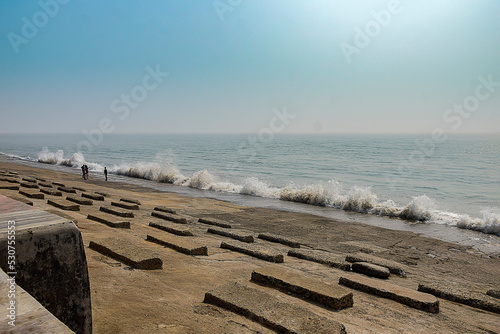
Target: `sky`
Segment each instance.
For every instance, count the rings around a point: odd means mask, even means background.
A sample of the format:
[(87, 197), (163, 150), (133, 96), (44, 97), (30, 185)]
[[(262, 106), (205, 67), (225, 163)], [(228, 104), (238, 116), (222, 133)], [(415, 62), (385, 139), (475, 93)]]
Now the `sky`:
[(37, 1), (0, 1), (0, 133), (80, 133), (100, 131), (107, 133), (254, 133), (261, 131), (288, 133), (430, 133), (438, 129), (451, 133), (499, 133), (500, 115), (500, 0), (401, 0), (377, 1), (264, 0), (154, 1), (41, 0)]

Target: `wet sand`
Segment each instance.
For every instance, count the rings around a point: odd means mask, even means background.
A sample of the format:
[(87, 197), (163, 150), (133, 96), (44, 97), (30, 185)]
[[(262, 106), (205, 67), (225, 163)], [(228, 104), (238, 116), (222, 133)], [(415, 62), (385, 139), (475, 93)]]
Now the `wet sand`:
[[(217, 286), (233, 281), (243, 283), (273, 295), (280, 301), (305, 308), (317, 314), (344, 324), (348, 333), (498, 333), (499, 314), (440, 299), (440, 312), (436, 314), (424, 312), (387, 299), (354, 290), (354, 307), (333, 311), (267, 287), (249, 282), (253, 269), (270, 265), (270, 263), (219, 247), (222, 241), (231, 240), (226, 237), (207, 233), (208, 226), (198, 223), (189, 225), (195, 236), (189, 238), (208, 247), (208, 256), (189, 256), (144, 240), (153, 229), (155, 233), (168, 233), (151, 228), (148, 223), (160, 220), (150, 215), (155, 206), (164, 206), (174, 209), (179, 213), (198, 218), (211, 217), (231, 222), (233, 228), (255, 234), (266, 232), (280, 235), (300, 242), (303, 249), (316, 249), (342, 255), (363, 252), (400, 263), (408, 269), (406, 279), (392, 274), (387, 282), (416, 290), (419, 284), (437, 284), (483, 294), (490, 289), (500, 289), (500, 254), (494, 252), (487, 254), (470, 247), (421, 236), (412, 232), (395, 230), (312, 215), (261, 208), (252, 208), (207, 198), (195, 198), (119, 182), (107, 182), (92, 178), (85, 181), (77, 175), (4, 162), (0, 162), (0, 170), (15, 171), (22, 177), (35, 177), (83, 189), (88, 193), (103, 192), (111, 195), (103, 201), (93, 201), (93, 205), (80, 205), (80, 211), (65, 211), (48, 204), (46, 200), (58, 197), (46, 194), (44, 199), (31, 199), (36, 207), (70, 217), (76, 221), (84, 239), (91, 283), (94, 333), (273, 333), (270, 329), (239, 315), (203, 302), (205, 293)], [(130, 270), (129, 266), (88, 248), (89, 242), (115, 236), (121, 240), (157, 252), (163, 261), (163, 270)], [(134, 210), (135, 217), (130, 219), (131, 229), (118, 229), (87, 219), (87, 214), (99, 214), (99, 207), (123, 198), (135, 199), (141, 203), (139, 210)], [(298, 270), (305, 275), (337, 284), (344, 271), (286, 255), (290, 247), (257, 239), (257, 243), (283, 253), (285, 257), (284, 263), (274, 265)], [(20, 196), (17, 190), (0, 189), (0, 194), (12, 197)], [(76, 196), (81, 197), (82, 190), (77, 190)]]

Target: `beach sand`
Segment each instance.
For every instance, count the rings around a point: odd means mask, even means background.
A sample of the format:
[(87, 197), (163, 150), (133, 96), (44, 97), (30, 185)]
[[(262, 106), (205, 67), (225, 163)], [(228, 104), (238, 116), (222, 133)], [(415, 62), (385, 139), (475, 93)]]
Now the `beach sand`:
[[(219, 286), (233, 281), (242, 283), (275, 296), (279, 301), (305, 308), (319, 315), (343, 323), (349, 333), (500, 333), (500, 318), (499, 314), (440, 299), (439, 314), (429, 313), (409, 307), (392, 300), (353, 290), (354, 306), (338, 311), (333, 311), (302, 299), (249, 281), (253, 270), (271, 265), (294, 269), (307, 276), (336, 284), (346, 271), (285, 255), (291, 247), (259, 239), (255, 242), (285, 254), (284, 263), (271, 263), (219, 247), (222, 241), (233, 240), (223, 236), (207, 233), (209, 226), (200, 223), (188, 224), (195, 236), (186, 237), (208, 247), (208, 256), (189, 256), (145, 240), (148, 234), (169, 234), (147, 225), (162, 220), (150, 215), (155, 206), (164, 206), (193, 217), (212, 217), (230, 222), (235, 230), (244, 230), (255, 235), (266, 232), (280, 235), (301, 242), (301, 249), (316, 249), (344, 255), (361, 252), (398, 262), (405, 267), (407, 278), (391, 274), (389, 283), (416, 290), (419, 284), (433, 284), (482, 294), (491, 289), (500, 289), (500, 254), (484, 254), (472, 248), (420, 236), (411, 232), (390, 230), (358, 223), (351, 223), (305, 214), (258, 208), (251, 208), (207, 198), (194, 198), (118, 182), (106, 182), (92, 177), (86, 182), (77, 175), (4, 162), (0, 162), (0, 170), (19, 172), (19, 177), (36, 177), (74, 187), (85, 189), (87, 193), (103, 192), (111, 195), (103, 201), (93, 201), (93, 205), (80, 205), (80, 211), (65, 211), (48, 204), (46, 200), (61, 198), (49, 195), (42, 199), (30, 199), (38, 208), (69, 217), (77, 222), (85, 244), (91, 285), (94, 333), (275, 333), (258, 323), (224, 309), (203, 302), (205, 293)], [(114, 237), (157, 253), (163, 261), (163, 270), (130, 270), (129, 266), (88, 248), (90, 242), (108, 237)], [(130, 221), (131, 229), (117, 229), (86, 218), (88, 214), (100, 214), (98, 207), (119, 201), (122, 197), (141, 201), (140, 210), (133, 210), (135, 217), (120, 219)], [(22, 197), (17, 190), (0, 189), (0, 194), (12, 197)], [(81, 197), (81, 189), (74, 196)]]

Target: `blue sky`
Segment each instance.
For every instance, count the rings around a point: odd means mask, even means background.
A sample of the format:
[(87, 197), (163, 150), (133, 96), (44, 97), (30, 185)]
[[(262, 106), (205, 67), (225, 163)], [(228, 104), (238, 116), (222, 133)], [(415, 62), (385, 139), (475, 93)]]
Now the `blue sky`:
[[(500, 84), (477, 88), (485, 81), (500, 83), (500, 0), (347, 1), (281, 0), (149, 1), (40, 0), (36, 1), (0, 1), (0, 133), (79, 133), (99, 128), (102, 121), (116, 133), (253, 133), (269, 126), (276, 108), (295, 116), (282, 131), (289, 133), (431, 133), (436, 127), (450, 133), (488, 132), (497, 134), (500, 121)], [(149, 72), (157, 69), (168, 74), (156, 82)], [(459, 113), (452, 107), (467, 102), (471, 111)], [(132, 97), (133, 109), (122, 100), (123, 95)], [(346, 45), (357, 49), (346, 57)], [(483, 99), (473, 98), (478, 88)], [(355, 43), (361, 39), (367, 46)], [(360, 30), (366, 37), (356, 36)]]

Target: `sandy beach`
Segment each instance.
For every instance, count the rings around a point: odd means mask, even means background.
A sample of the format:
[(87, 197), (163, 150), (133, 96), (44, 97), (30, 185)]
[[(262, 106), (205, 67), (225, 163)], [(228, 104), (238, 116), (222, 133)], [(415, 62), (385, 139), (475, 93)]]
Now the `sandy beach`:
[[(337, 311), (266, 286), (250, 282), (252, 272), (259, 268), (274, 266), (294, 271), (299, 275), (337, 285), (340, 278), (347, 275), (363, 276), (288, 255), (289, 246), (256, 238), (254, 243), (285, 255), (283, 263), (272, 263), (220, 247), (221, 243), (232, 239), (206, 231), (210, 226), (197, 222), (186, 224), (195, 236), (184, 237), (208, 247), (208, 256), (185, 255), (172, 249), (145, 240), (148, 234), (169, 234), (147, 225), (163, 220), (150, 214), (155, 207), (162, 206), (194, 218), (213, 218), (229, 222), (232, 226), (231, 230), (256, 236), (260, 233), (270, 233), (297, 241), (303, 250), (320, 250), (340, 257), (360, 253), (397, 262), (406, 271), (406, 278), (392, 274), (382, 281), (417, 291), (419, 284), (434, 285), (472, 294), (477, 293), (496, 304), (499, 300), (485, 295), (488, 290), (499, 290), (500, 254), (486, 254), (472, 248), (425, 237), (406, 231), (398, 231), (304, 214), (267, 209), (246, 207), (212, 199), (190, 197), (117, 182), (107, 182), (95, 179), (83, 180), (76, 175), (4, 162), (0, 162), (0, 170), (17, 172), (20, 177), (35, 177), (44, 179), (46, 183), (59, 182), (70, 188), (75, 187), (78, 198), (83, 193), (107, 193), (103, 201), (93, 201), (92, 205), (80, 205), (80, 211), (61, 210), (47, 203), (47, 199), (58, 198), (47, 194), (44, 199), (29, 199), (37, 207), (72, 219), (81, 231), (85, 245), (91, 284), (94, 333), (273, 333), (274, 331), (250, 319), (204, 301), (205, 294), (215, 288), (230, 282), (237, 282), (273, 296), (280, 302), (304, 308), (320, 316), (342, 323), (349, 333), (499, 333), (499, 314), (439, 298), (439, 313), (426, 312), (386, 298), (348, 288), (353, 294), (354, 305)], [(109, 237), (115, 237), (122, 241), (157, 253), (163, 261), (163, 269), (151, 270), (136, 269), (89, 248), (89, 242), (102, 240)], [(130, 222), (130, 229), (114, 228), (87, 218), (89, 214), (99, 214), (99, 206), (106, 206), (125, 198), (140, 202), (139, 210), (133, 210), (134, 217), (125, 219)], [(24, 197), (17, 190), (0, 189), (0, 194), (14, 198)]]

